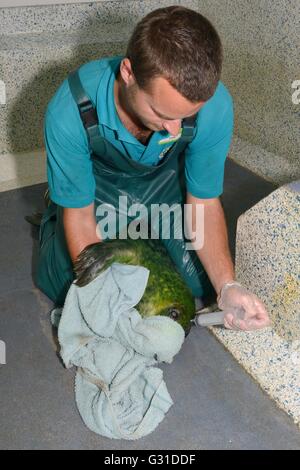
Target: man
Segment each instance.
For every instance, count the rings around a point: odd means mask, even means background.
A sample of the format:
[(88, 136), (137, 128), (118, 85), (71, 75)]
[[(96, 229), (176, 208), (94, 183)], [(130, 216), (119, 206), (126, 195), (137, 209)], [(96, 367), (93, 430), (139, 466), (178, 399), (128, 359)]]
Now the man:
[[(40, 253), (36, 284), (57, 304), (62, 305), (68, 289), (74, 277), (72, 269), (78, 255), (88, 244), (102, 241), (101, 231), (97, 230), (96, 206), (104, 202), (115, 206), (120, 195), (127, 195), (130, 203), (138, 202), (148, 205), (162, 203), (172, 204), (177, 202), (191, 204), (194, 210), (200, 204), (204, 206), (204, 246), (192, 252), (186, 251), (185, 242), (172, 239), (163, 241), (177, 267), (195, 294), (204, 298), (209, 296), (212, 286), (217, 295), (219, 306), (226, 312), (225, 323), (226, 328), (245, 330), (269, 326), (269, 317), (261, 301), (235, 281), (234, 267), (229, 253), (227, 231), (223, 212), (219, 199), (223, 189), (224, 163), (229, 150), (233, 129), (233, 106), (230, 94), (220, 79), (222, 64), (222, 46), (219, 36), (209, 21), (194, 11), (178, 5), (154, 11), (139, 22), (130, 39), (125, 57), (115, 57), (89, 62), (73, 73), (62, 84), (48, 105), (45, 121), (45, 139), (47, 154), (47, 170), (51, 203), (43, 218), (40, 230)], [(238, 318), (237, 312), (243, 312), (244, 318)]]

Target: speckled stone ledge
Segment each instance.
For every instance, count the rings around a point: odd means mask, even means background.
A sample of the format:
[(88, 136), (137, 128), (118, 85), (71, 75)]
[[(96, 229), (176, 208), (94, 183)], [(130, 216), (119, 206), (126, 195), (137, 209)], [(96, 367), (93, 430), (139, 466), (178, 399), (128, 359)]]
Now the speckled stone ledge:
[(0, 156), (0, 192), (6, 191), (42, 183), (47, 181), (46, 168), (46, 153), (44, 149), (40, 149), (30, 152), (12, 154), (8, 154)]
[[(294, 104), (292, 100), (293, 89), (292, 84), (295, 80), (299, 80), (299, 40), (300, 6), (299, 0), (254, 0), (250, 1), (234, 0), (227, 1), (217, 0), (199, 0), (198, 11), (208, 18), (216, 27), (223, 41), (225, 56), (222, 78), (234, 98), (235, 110), (235, 133), (242, 139), (268, 151), (272, 154), (279, 155), (292, 164), (300, 166), (300, 134), (299, 130), (300, 116), (300, 104)], [(258, 169), (265, 171), (265, 164), (260, 159)], [(275, 170), (280, 174), (280, 166)]]
[(8, 106), (0, 106), (0, 154), (28, 151), (43, 146), (41, 122), (46, 104), (70, 69), (100, 56), (120, 54), (125, 51), (127, 39), (135, 23), (148, 12), (162, 6), (178, 3), (197, 10), (211, 20), (220, 33), (225, 49), (225, 61), (222, 79), (229, 88), (234, 98), (236, 115), (236, 132), (243, 140), (236, 139), (232, 154), (233, 159), (273, 182), (282, 184), (300, 177), (299, 150), (300, 141), (299, 124), (299, 106), (293, 105), (291, 83), (298, 78), (298, 35), (297, 20), (300, 16), (300, 4), (298, 0), (268, 0), (258, 3), (254, 11), (252, 5), (236, 0), (225, 2), (218, 0), (108, 0), (98, 3), (73, 4), (10, 8), (0, 8), (1, 37), (0, 42), (0, 80), (4, 80), (7, 85)]
[(291, 161), (282, 156), (271, 153), (257, 145), (254, 145), (236, 136), (234, 136), (230, 153), (230, 158), (239, 164), (247, 168), (267, 180), (277, 184), (282, 185), (298, 179), (300, 176), (300, 161)]
[(295, 183), (281, 187), (262, 200), (239, 218), (237, 229), (236, 252), (236, 271), (238, 276), (254, 290), (264, 299), (271, 313), (276, 333), (288, 341), (300, 340), (300, 193)]
[(275, 401), (279, 408), (283, 409), (293, 420), (300, 427), (300, 343), (296, 342), (288, 342), (279, 337), (275, 332), (269, 328), (262, 331), (256, 332), (238, 333), (214, 327), (210, 329), (217, 338), (229, 351), (240, 364), (255, 380), (270, 397)]
[(32, 6), (11, 8), (0, 8), (0, 21), (2, 34), (12, 34), (40, 32), (67, 31), (78, 29), (83, 29), (103, 24), (113, 24), (117, 25), (130, 21), (134, 23), (151, 11), (161, 7), (181, 3), (178, 0), (104, 0), (100, 2), (70, 4)]
[(212, 329), (213, 334), (223, 343), (238, 361), (276, 402), (283, 409), (289, 414), (300, 427), (300, 264), (299, 260), (300, 246), (300, 181), (279, 188), (240, 217), (238, 221), (236, 252), (236, 273), (239, 281), (254, 292), (264, 301), (272, 319), (272, 327), (260, 331), (239, 333), (217, 328)]
[(6, 83), (7, 104), (0, 107), (0, 154), (14, 153), (28, 151), (43, 147), (43, 122), (46, 106), (62, 81), (66, 78), (69, 72), (83, 63), (103, 57), (123, 54), (126, 49), (126, 43), (132, 29), (132, 24), (124, 23), (116, 29), (111, 25), (102, 25), (100, 29), (103, 34), (99, 34), (99, 28), (86, 30), (84, 34), (80, 32), (54, 32), (14, 35), (1, 37), (0, 42), (3, 46), (0, 50), (0, 79)]
[(7, 105), (0, 105), (0, 155), (13, 154), (20, 152), (28, 152), (43, 146), (42, 122), (46, 106), (58, 87), (69, 71), (86, 62), (107, 56), (119, 55), (125, 52), (128, 39), (137, 21), (149, 12), (159, 7), (179, 3), (178, 0), (138, 0), (122, 1), (113, 0), (96, 3), (55, 5), (12, 8), (0, 8), (0, 22), (1, 26), (0, 43), (0, 78), (6, 85)]

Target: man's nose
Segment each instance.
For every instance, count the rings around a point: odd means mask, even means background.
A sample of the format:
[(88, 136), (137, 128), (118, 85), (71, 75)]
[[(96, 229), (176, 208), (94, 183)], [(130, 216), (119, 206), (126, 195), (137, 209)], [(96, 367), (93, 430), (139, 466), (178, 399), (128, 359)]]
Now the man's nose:
[(167, 131), (173, 136), (177, 136), (180, 131), (181, 127), (181, 120), (177, 120), (173, 121), (167, 121), (163, 123), (163, 128)]

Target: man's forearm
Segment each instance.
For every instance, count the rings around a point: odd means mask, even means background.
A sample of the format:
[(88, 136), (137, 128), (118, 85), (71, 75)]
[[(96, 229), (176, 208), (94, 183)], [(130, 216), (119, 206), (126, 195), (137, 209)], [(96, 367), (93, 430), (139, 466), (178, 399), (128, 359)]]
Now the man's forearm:
[[(194, 204), (204, 204), (204, 244), (202, 249), (195, 250), (208, 275), (218, 295), (222, 287), (227, 282), (232, 281), (235, 277), (232, 259), (229, 248), (227, 230), (224, 212), (219, 199), (212, 199), (204, 200), (196, 198), (188, 194), (187, 203)], [(196, 227), (195, 221), (193, 219), (193, 227)], [(194, 218), (196, 211), (193, 211)]]
[(97, 226), (94, 214), (94, 207), (92, 203), (91, 205), (81, 209), (73, 209), (65, 208), (63, 214), (64, 229), (68, 250), (73, 263), (74, 263), (80, 252), (87, 246), (92, 243), (100, 242), (101, 240), (99, 234), (96, 230)]

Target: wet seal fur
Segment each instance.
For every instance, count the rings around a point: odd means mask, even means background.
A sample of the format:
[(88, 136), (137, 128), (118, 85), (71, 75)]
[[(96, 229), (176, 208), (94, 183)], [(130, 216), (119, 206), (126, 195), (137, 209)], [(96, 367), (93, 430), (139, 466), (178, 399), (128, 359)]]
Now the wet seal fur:
[(195, 315), (195, 301), (192, 293), (177, 270), (167, 251), (159, 240), (145, 240), (141, 239), (135, 240), (129, 239), (123, 240), (117, 239), (115, 240), (106, 240), (88, 245), (85, 249), (81, 251), (74, 264), (74, 271), (76, 275), (75, 283), (78, 287), (82, 287), (90, 283), (102, 272), (115, 262), (142, 266), (148, 269), (150, 273), (148, 283), (143, 297), (136, 307), (142, 317), (158, 315), (167, 316), (176, 321), (183, 327), (186, 335), (190, 332), (191, 322)]

